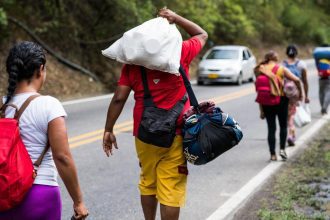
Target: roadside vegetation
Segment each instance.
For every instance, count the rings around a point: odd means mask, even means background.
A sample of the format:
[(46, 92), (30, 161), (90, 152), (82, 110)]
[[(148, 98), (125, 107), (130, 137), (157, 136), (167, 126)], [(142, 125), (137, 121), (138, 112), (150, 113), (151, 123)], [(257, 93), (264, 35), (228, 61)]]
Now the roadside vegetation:
[(264, 220), (286, 220), (292, 219), (307, 220), (311, 219), (320, 220), (330, 220), (330, 136), (328, 135), (330, 131), (330, 124), (328, 124), (322, 133), (301, 156), (292, 162), (289, 162), (286, 166), (281, 168), (281, 170), (276, 177), (271, 187), (266, 191), (269, 193), (259, 200), (261, 207), (256, 213), (259, 219)]
[[(88, 0), (84, 1), (74, 0), (45, 0), (41, 1), (29, 0), (0, 0), (0, 62), (0, 71), (3, 76), (4, 72), (3, 59), (6, 55), (9, 47), (19, 40), (31, 40), (31, 33), (33, 33), (59, 55), (72, 62), (85, 68), (97, 76), (100, 80), (100, 84), (96, 83), (87, 76), (82, 76), (82, 81), (90, 81), (91, 87), (99, 87), (98, 92), (111, 91), (117, 80), (120, 69), (120, 65), (102, 56), (100, 51), (107, 47), (121, 36), (126, 31), (145, 21), (154, 17), (158, 9), (165, 6), (201, 25), (209, 34), (209, 41), (206, 48), (219, 44), (243, 44), (253, 49), (257, 57), (261, 57), (265, 50), (272, 48), (282, 48), (289, 43), (297, 43), (310, 56), (311, 49), (316, 45), (330, 41), (330, 0), (296, 0), (292, 1), (282, 0), (188, 0)], [(64, 71), (67, 67), (58, 63), (54, 59), (53, 66), (61, 66), (61, 74), (75, 74)], [(1, 76), (0, 89), (1, 95), (4, 91), (3, 84), (5, 77)], [(17, 21), (27, 27), (30, 34), (16, 23), (13, 21)], [(58, 96), (60, 92), (46, 89), (52, 94)], [(87, 93), (89, 87), (80, 90)], [(79, 71), (73, 71), (80, 76)], [(57, 77), (58, 81), (64, 77)], [(58, 83), (62, 85), (65, 81)]]

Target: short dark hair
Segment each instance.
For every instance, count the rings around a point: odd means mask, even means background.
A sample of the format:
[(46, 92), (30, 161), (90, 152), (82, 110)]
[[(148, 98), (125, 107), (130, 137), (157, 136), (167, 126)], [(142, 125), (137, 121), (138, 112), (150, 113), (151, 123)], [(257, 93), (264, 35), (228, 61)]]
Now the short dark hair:
[(295, 58), (298, 54), (298, 50), (296, 45), (292, 44), (288, 46), (286, 50), (286, 52), (287, 56), (291, 58)]
[(17, 83), (26, 80), (30, 82), (33, 77), (35, 73), (39, 69), (41, 65), (45, 65), (46, 59), (44, 51), (42, 47), (36, 43), (27, 41), (23, 41), (15, 45), (10, 49), (9, 54), (6, 61), (6, 68), (8, 75), (8, 81), (7, 98), (5, 104), (8, 104), (13, 96), (17, 87)]

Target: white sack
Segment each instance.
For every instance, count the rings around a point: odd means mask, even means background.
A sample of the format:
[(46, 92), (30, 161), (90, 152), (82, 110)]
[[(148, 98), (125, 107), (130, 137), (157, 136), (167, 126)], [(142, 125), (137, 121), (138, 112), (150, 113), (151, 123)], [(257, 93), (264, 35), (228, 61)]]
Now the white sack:
[(311, 114), (310, 109), (308, 104), (304, 104), (300, 103), (301, 104), (297, 107), (295, 116), (294, 117), (294, 122), (298, 127), (302, 127), (307, 124), (311, 122)]
[(172, 73), (179, 75), (178, 68), (179, 70), (180, 63), (182, 44), (182, 36), (174, 24), (169, 24), (168, 20), (162, 17), (158, 17), (150, 20), (124, 33), (123, 37), (118, 40), (108, 48), (102, 51), (103, 55), (109, 58), (114, 59), (122, 63), (140, 65), (149, 69), (162, 71)]

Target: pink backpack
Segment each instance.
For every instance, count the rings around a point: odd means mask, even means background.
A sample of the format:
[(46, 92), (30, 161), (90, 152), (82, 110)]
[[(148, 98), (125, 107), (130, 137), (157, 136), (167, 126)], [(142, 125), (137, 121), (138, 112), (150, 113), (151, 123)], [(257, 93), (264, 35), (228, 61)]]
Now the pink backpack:
[[(266, 75), (262, 74), (260, 74), (256, 79), (255, 85), (256, 87), (257, 95), (256, 102), (257, 102), (262, 105), (272, 106), (274, 105), (278, 105), (280, 102), (280, 96), (275, 96), (271, 93), (271, 89), (270, 80)], [(275, 65), (272, 71), (275, 75), (278, 69), (279, 69), (279, 65)]]
[(289, 98), (289, 100), (291, 103), (295, 103), (299, 101), (300, 99), (300, 93), (298, 88), (294, 81), (287, 79), (285, 79), (284, 82), (284, 86), (283, 90), (287, 98)]

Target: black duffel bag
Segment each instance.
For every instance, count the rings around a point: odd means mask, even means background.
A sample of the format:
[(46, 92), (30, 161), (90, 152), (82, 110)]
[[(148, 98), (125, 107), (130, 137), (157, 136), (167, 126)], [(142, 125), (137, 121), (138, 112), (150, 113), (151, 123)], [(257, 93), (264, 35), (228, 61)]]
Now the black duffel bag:
[(243, 134), (239, 125), (234, 119), (234, 118), (225, 113), (212, 102), (206, 102), (198, 104), (198, 102), (192, 89), (189, 81), (186, 76), (184, 69), (180, 66), (180, 72), (182, 76), (189, 96), (191, 107), (184, 115), (183, 142), (184, 153), (187, 161), (195, 165), (202, 165), (208, 163), (239, 143), (243, 137)]

